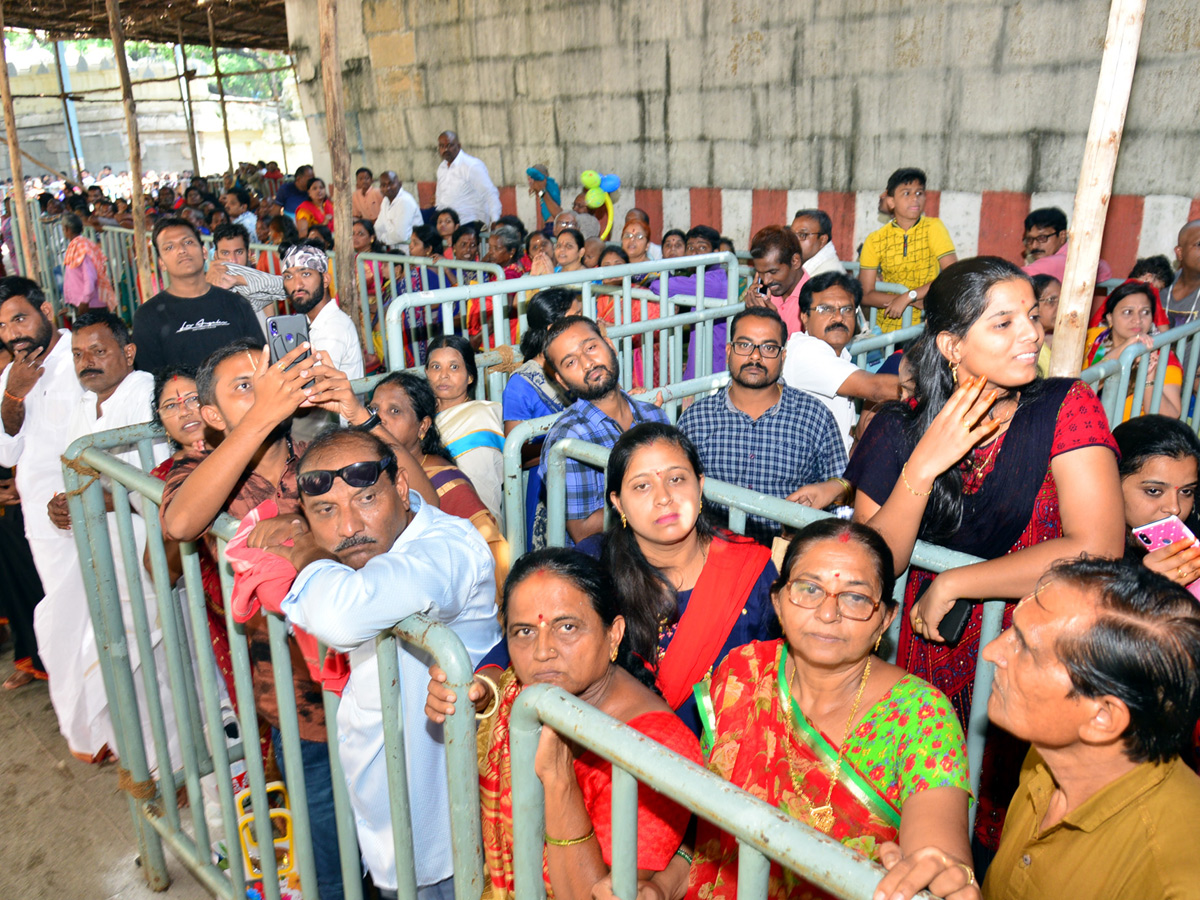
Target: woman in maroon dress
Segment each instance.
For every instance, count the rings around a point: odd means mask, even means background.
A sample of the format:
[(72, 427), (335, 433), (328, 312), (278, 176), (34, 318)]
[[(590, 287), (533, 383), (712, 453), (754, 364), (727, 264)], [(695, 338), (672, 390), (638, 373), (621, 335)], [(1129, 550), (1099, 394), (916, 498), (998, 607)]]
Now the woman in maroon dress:
[[(911, 404), (891, 404), (876, 415), (852, 458), (845, 476), (858, 488), (854, 517), (879, 530), (892, 548), (898, 575), (907, 567), (917, 538), (983, 558), (984, 562), (950, 570), (940, 575), (914, 568), (908, 578), (897, 663), (946, 692), (966, 727), (970, 712), (984, 598), (1024, 598), (1054, 561), (1080, 555), (1119, 556), (1123, 549), (1124, 521), (1115, 447), (1104, 411), (1090, 387), (1077, 379), (1037, 379), (1036, 360), (1044, 338), (1030, 279), (1005, 259), (981, 257), (952, 264), (935, 280), (925, 300), (926, 332), (905, 356), (913, 368), (917, 390)], [(988, 734), (975, 834), (983, 846), (994, 850), (1019, 771), (1021, 750), (996, 734)], [(959, 599), (974, 604), (961, 638), (950, 647), (938, 627)], [(1003, 620), (1009, 626), (1011, 602)]]

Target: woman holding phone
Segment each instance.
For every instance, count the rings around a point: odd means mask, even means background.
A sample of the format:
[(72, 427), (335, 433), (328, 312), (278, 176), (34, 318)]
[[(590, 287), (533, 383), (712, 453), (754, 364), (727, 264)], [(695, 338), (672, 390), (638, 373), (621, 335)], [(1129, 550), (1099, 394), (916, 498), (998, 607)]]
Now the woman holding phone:
[[(915, 395), (911, 403), (889, 403), (875, 415), (852, 456), (845, 477), (856, 486), (855, 519), (879, 530), (892, 549), (897, 576), (907, 568), (918, 538), (979, 557), (985, 561), (938, 574), (914, 568), (907, 582), (897, 663), (947, 693), (964, 726), (969, 719), (982, 616), (979, 600), (997, 597), (1013, 601), (1031, 592), (1051, 562), (1085, 553), (1107, 557), (1119, 555), (1124, 543), (1123, 512), (1114, 443), (1103, 408), (1090, 388), (1078, 379), (1037, 379), (1036, 361), (1044, 337), (1030, 280), (1014, 265), (996, 257), (981, 257), (952, 264), (935, 279), (926, 298), (926, 332), (904, 356), (914, 372)], [(976, 834), (985, 847), (996, 849), (1005, 806), (1015, 790), (1023, 750), (990, 736), (984, 758)], [(952, 612), (966, 615), (960, 639), (948, 642), (942, 621)], [(1006, 628), (1014, 602), (1005, 612)]]

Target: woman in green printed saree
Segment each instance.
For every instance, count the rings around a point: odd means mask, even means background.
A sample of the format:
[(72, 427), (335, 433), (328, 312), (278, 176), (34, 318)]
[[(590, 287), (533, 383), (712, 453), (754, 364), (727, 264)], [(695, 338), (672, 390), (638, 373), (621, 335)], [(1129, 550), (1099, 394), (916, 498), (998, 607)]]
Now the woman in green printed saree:
[[(875, 896), (908, 897), (925, 886), (941, 896), (961, 900), (980, 897), (972, 868), (967, 825), (969, 779), (963, 732), (946, 697), (936, 688), (873, 655), (896, 612), (892, 556), (881, 536), (864, 526), (829, 518), (806, 527), (791, 543), (771, 595), (785, 635), (784, 640), (755, 642), (732, 652), (695, 691), (704, 726), (703, 745), (709, 770), (891, 870)], [(735, 900), (737, 887), (737, 841), (712, 824), (699, 822), (688, 900)], [(826, 897), (826, 893), (793, 873), (772, 864), (768, 895), (773, 900)]]

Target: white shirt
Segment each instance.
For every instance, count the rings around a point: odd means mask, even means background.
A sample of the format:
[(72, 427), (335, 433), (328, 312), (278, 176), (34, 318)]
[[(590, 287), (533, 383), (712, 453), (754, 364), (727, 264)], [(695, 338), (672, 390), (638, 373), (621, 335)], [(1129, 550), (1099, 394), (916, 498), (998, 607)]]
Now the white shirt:
[[(408, 492), (414, 516), (390, 550), (372, 559), (359, 571), (332, 560), (321, 560), (303, 568), (280, 607), (289, 620), (334, 648), (349, 653), (351, 670), (337, 715), (339, 749), (363, 857), (377, 886), (394, 891), (398, 885), (389, 807), (378, 667), (374, 640), (377, 634), (410, 614), (422, 612), (452, 628), (464, 644), (475, 666), (500, 639), (495, 600), (494, 561), (486, 543), (469, 521), (448, 515), (424, 503), (415, 491)], [(398, 651), (404, 724), (417, 886), (429, 886), (452, 876), (449, 802), (442, 726), (431, 723), (424, 714), (430, 659), (400, 642)]]
[(650, 243), (647, 252), (647, 259), (653, 261), (658, 261), (662, 259), (662, 249), (660, 244)]
[[(68, 445), (81, 437), (116, 428), (148, 423), (152, 420), (154, 376), (147, 372), (134, 371), (129, 373), (102, 405), (100, 415), (96, 411), (97, 395), (91, 391), (84, 392), (69, 416)], [(143, 468), (135, 445), (123, 450), (115, 449), (107, 451), (133, 467)], [(170, 455), (166, 441), (160, 439), (153, 444), (154, 464), (160, 463)], [(135, 503), (139, 495), (131, 490), (130, 497)]]
[(853, 400), (838, 395), (838, 391), (849, 376), (859, 371), (848, 351), (844, 348), (840, 355), (835, 355), (833, 347), (823, 340), (802, 332), (796, 332), (790, 336), (786, 348), (787, 356), (781, 373), (788, 386), (810, 393), (826, 405), (833, 415), (849, 453), (853, 440), (851, 431), (858, 417)]
[(452, 208), (456, 211), (462, 223), (481, 221), (486, 225), (496, 221), (502, 213), (498, 190), (491, 180), (486, 165), (480, 160), (460, 150), (452, 165), (443, 160), (438, 166), (436, 177), (435, 205), (437, 209)]
[[(17, 466), (16, 485), (22, 499), (26, 535), (30, 540), (45, 539), (61, 542), (65, 539), (73, 553), (74, 543), (70, 533), (57, 528), (50, 522), (46, 509), (53, 495), (65, 491), (60, 458), (69, 445), (70, 413), (85, 393), (75, 374), (70, 331), (60, 330), (58, 342), (45, 358), (42, 375), (24, 399), (25, 419), (17, 435), (8, 435), (0, 426), (0, 465)], [(14, 365), (10, 364), (0, 376), (0, 389), (6, 389)]]
[(309, 324), (309, 340), (314, 348), (328, 353), (335, 367), (346, 374), (352, 380), (362, 378), (364, 374), (363, 354), (356, 328), (349, 316), (339, 308), (336, 300), (331, 298)]
[(409, 192), (400, 188), (394, 201), (384, 196), (375, 225), (376, 237), (383, 244), (391, 247), (409, 244), (413, 228), (423, 224), (418, 202)]
[(844, 273), (846, 271), (839, 258), (832, 240), (830, 240), (820, 250), (801, 266), (809, 279), (820, 274), (833, 271)]

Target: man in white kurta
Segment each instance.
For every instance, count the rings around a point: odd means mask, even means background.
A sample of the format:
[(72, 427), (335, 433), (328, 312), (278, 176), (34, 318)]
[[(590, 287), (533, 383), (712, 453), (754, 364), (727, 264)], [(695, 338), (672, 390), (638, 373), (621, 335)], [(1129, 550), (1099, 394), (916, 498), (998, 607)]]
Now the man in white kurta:
[(478, 221), (486, 228), (499, 219), (502, 212), (498, 190), (491, 179), (487, 167), (481, 160), (462, 151), (457, 135), (448, 130), (439, 136), (438, 151), (442, 159), (436, 174), (435, 206), (438, 210), (451, 208), (456, 211), (462, 224)]

